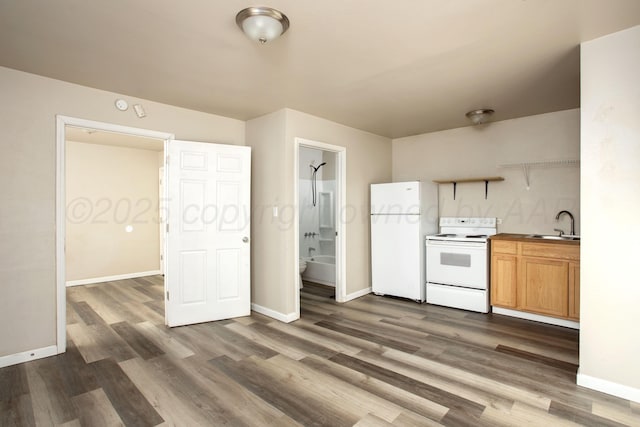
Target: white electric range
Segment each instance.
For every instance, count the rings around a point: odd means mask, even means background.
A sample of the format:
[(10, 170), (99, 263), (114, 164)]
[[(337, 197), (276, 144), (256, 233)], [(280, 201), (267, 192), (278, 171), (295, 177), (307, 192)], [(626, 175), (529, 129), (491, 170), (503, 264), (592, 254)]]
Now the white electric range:
[(475, 218), (441, 217), (439, 222), (440, 226), (440, 233), (426, 236), (426, 299), (427, 303), (487, 313), (490, 307), (489, 298), (489, 261), (488, 238), (496, 233), (496, 218)]

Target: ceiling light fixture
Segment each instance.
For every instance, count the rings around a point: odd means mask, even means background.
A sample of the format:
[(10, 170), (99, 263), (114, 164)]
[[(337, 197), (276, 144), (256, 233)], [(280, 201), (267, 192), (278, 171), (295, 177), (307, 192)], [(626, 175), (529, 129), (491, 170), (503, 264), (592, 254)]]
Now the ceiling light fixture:
[(476, 109), (478, 110), (473, 110), (466, 113), (466, 117), (470, 119), (474, 125), (484, 124), (495, 111), (491, 109)]
[(267, 7), (249, 7), (242, 10), (236, 15), (236, 23), (249, 38), (264, 44), (277, 38), (281, 35), (286, 32), (289, 27), (289, 20), (284, 14), (277, 10)]

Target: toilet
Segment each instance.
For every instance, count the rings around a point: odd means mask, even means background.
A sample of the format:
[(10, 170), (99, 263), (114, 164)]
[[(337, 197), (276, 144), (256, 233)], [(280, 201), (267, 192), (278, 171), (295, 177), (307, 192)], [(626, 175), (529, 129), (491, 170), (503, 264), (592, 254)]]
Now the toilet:
[(300, 274), (299, 281), (299, 288), (302, 289), (303, 287), (302, 275), (306, 269), (307, 267), (306, 261), (304, 259), (300, 258), (299, 261), (299, 270)]

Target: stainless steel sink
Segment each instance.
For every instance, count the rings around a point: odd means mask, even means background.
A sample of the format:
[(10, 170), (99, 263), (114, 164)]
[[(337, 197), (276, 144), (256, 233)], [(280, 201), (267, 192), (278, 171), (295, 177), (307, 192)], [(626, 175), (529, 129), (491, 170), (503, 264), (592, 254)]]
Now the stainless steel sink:
[(554, 240), (561, 240), (578, 241), (580, 240), (580, 236), (570, 235), (565, 235), (561, 236), (555, 235), (550, 235), (530, 234), (532, 235), (528, 235), (525, 237), (537, 239)]

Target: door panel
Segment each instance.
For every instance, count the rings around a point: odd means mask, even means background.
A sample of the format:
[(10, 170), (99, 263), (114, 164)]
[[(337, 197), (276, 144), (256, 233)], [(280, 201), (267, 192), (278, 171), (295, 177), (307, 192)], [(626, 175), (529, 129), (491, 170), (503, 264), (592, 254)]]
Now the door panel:
[(167, 291), (166, 322), (169, 326), (176, 326), (250, 315), (250, 218), (250, 147), (244, 147), (173, 140), (168, 143), (168, 177), (167, 184), (169, 193), (166, 287)]
[(242, 230), (244, 226), (241, 213), (239, 210), (241, 194), (241, 189), (237, 182), (217, 182), (217, 199), (216, 206), (223, 207), (220, 211), (221, 216), (221, 220), (219, 223), (219, 231), (232, 232), (237, 232)]
[(493, 305), (511, 308), (516, 308), (517, 304), (517, 257), (510, 255), (493, 255), (492, 260), (491, 274), (492, 278), (491, 283), (491, 301)]
[(522, 296), (522, 306), (525, 310), (553, 316), (563, 317), (567, 317), (568, 313), (568, 276), (569, 274), (568, 263), (560, 261), (523, 257), (521, 262), (522, 268), (522, 285), (523, 289)]
[(220, 283), (219, 292), (219, 300), (233, 299), (239, 297), (240, 293), (240, 277), (238, 273), (240, 266), (240, 252), (236, 250), (227, 249), (217, 251), (218, 281)]
[(206, 251), (183, 251), (180, 255), (180, 291), (181, 289), (180, 299), (182, 304), (201, 303), (206, 302), (206, 280), (207, 260)]
[(180, 223), (182, 232), (193, 232), (204, 231), (204, 217), (199, 214), (197, 207), (204, 206), (205, 200), (206, 181), (202, 180), (198, 181), (192, 180), (182, 180), (179, 197), (181, 202), (180, 211), (183, 217)]

